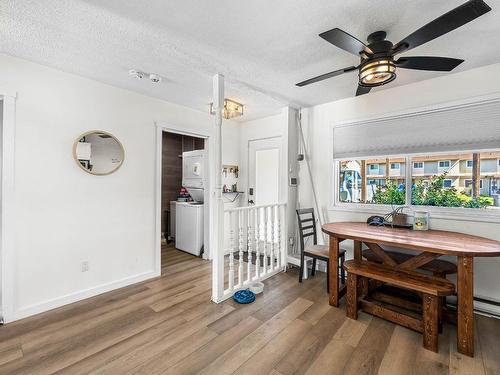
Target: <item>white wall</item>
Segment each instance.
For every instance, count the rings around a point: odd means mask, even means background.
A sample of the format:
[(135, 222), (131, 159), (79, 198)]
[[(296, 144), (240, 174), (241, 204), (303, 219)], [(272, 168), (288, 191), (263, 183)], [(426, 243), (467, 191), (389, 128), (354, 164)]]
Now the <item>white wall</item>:
[[(15, 257), (15, 299), (10, 320), (30, 315), (101, 292), (154, 276), (155, 234), (155, 121), (183, 131), (214, 134), (213, 118), (207, 114), (110, 86), (5, 55), (0, 55), (0, 87), (9, 87), (18, 92), (15, 152), (15, 248), (11, 250)], [(73, 141), (82, 133), (92, 129), (100, 129), (110, 132), (122, 142), (126, 156), (123, 166), (110, 176), (92, 176), (79, 169), (72, 157)], [(224, 163), (236, 163), (239, 158), (237, 125), (227, 121), (224, 125)], [(81, 273), (82, 261), (89, 261), (89, 271)]]
[(274, 137), (281, 137), (282, 141), (282, 152), (280, 196), (281, 200), (287, 203), (287, 226), (288, 238), (295, 236), (295, 222), (296, 188), (289, 187), (289, 176), (297, 176), (296, 156), (298, 144), (298, 139), (296, 123), (296, 110), (286, 106), (279, 114), (263, 118), (242, 123), (240, 131), (240, 156), (241, 172), (240, 183), (246, 194), (246, 199), (248, 199), (248, 160), (249, 156), (248, 149), (249, 141)]
[[(368, 213), (348, 212), (328, 209), (331, 205), (332, 186), (331, 177), (331, 128), (340, 123), (396, 113), (410, 112), (416, 109), (474, 97), (499, 93), (500, 63), (455, 74), (448, 74), (436, 79), (424, 81), (381, 91), (362, 96), (316, 106), (303, 111), (303, 123), (305, 136), (308, 147), (314, 180), (320, 207), (329, 221), (366, 220)], [(475, 271), (475, 295), (500, 301), (500, 276), (498, 272), (500, 265), (500, 257), (489, 259), (477, 259)], [(459, 221), (453, 220), (431, 219), (432, 228), (456, 231), (478, 235), (500, 240), (500, 224), (496, 223)], [(305, 168), (301, 168), (300, 175), (299, 201), (302, 206), (313, 206), (311, 191)], [(498, 131), (498, 122), (492, 125), (492, 131)]]

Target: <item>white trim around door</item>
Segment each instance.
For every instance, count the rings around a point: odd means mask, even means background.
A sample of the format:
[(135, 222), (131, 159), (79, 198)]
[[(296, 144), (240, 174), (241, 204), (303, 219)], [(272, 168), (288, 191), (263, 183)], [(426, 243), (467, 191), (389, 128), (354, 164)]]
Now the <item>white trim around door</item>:
[(16, 99), (17, 95), (14, 93), (0, 93), (3, 102), (1, 141), (1, 224), (0, 234), (1, 238), (0, 260), (1, 274), (0, 286), (1, 290), (0, 312), (0, 316), (2, 323), (6, 323), (15, 320), (15, 291), (17, 290), (15, 282), (15, 267), (16, 263), (15, 254), (15, 229), (14, 225), (15, 219), (15, 193), (14, 189), (15, 175), (15, 135), (16, 113)]

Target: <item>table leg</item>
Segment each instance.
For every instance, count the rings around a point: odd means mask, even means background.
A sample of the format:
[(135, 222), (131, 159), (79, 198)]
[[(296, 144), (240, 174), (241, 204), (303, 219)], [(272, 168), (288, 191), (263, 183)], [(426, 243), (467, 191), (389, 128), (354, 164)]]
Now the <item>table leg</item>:
[(469, 256), (459, 256), (458, 259), (457, 282), (457, 307), (458, 311), (457, 316), (457, 347), (459, 352), (472, 357), (474, 354), (474, 329), (473, 325), (474, 321), (473, 310), (473, 257)]
[(339, 291), (339, 269), (338, 265), (339, 259), (339, 241), (337, 237), (330, 236), (329, 241), (329, 288), (330, 292), (329, 299), (329, 304), (332, 306), (338, 307), (340, 298)]
[(362, 242), (360, 241), (354, 240), (354, 259), (357, 260), (362, 260)]

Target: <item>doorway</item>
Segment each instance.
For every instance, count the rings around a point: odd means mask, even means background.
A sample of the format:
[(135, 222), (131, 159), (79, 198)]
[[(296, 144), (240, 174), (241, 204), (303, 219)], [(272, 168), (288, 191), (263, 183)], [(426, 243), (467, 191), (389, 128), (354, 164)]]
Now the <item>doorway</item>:
[(158, 232), (161, 251), (160, 262), (161, 275), (165, 275), (168, 267), (170, 273), (179, 263), (176, 259), (187, 259), (191, 257), (207, 257), (205, 251), (208, 238), (207, 232), (209, 216), (208, 205), (208, 168), (207, 137), (161, 129), (159, 144), (161, 148), (159, 161), (160, 167), (160, 228)]
[(282, 154), (282, 141), (280, 136), (270, 138), (254, 140), (249, 141), (249, 165), (248, 176), (249, 198), (249, 204), (264, 205), (279, 203), (281, 198)]

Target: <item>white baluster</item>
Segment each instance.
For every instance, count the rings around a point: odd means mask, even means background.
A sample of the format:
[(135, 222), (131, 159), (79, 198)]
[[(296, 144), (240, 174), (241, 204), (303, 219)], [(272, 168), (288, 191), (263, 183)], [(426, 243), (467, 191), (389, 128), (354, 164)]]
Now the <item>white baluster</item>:
[(267, 208), (263, 206), (263, 215), (262, 219), (263, 219), (262, 225), (263, 241), (263, 264), (262, 275), (266, 275), (267, 271), (267, 240), (268, 236), (267, 215)]
[(274, 261), (274, 254), (275, 250), (274, 237), (275, 233), (274, 232), (274, 217), (273, 206), (269, 206), (269, 220), (270, 240), (270, 244), (271, 242), (270, 249), (270, 271), (274, 271), (275, 266)]
[(260, 227), (260, 208), (257, 208), (254, 213), (255, 219), (254, 232), (255, 230), (255, 248), (256, 254), (255, 263), (256, 261), (255, 270), (255, 278), (259, 280), (260, 274), (260, 265), (261, 267), (260, 258), (260, 245), (259, 247), (260, 240), (259, 235), (260, 237), (259, 225)]
[(235, 249), (234, 232), (233, 213), (231, 210), (229, 213), (230, 241), (230, 246), (229, 261), (228, 284), (228, 288), (231, 292), (234, 288), (234, 255)]
[(252, 213), (253, 209), (249, 208), (251, 209), (248, 209), (247, 222), (247, 250), (248, 254), (247, 263), (247, 281), (250, 283), (252, 279), (252, 239), (253, 241), (252, 234)]
[(239, 258), (238, 279), (238, 284), (240, 287), (243, 286), (243, 269), (244, 271), (243, 264), (243, 218), (242, 211), (239, 211), (238, 214), (239, 237)]
[(280, 206), (275, 206), (275, 211), (276, 233), (277, 237), (276, 252), (276, 263), (277, 268), (281, 268), (281, 252), (283, 247), (281, 245), (281, 222), (280, 217), (281, 219), (280, 210), (281, 212)]

